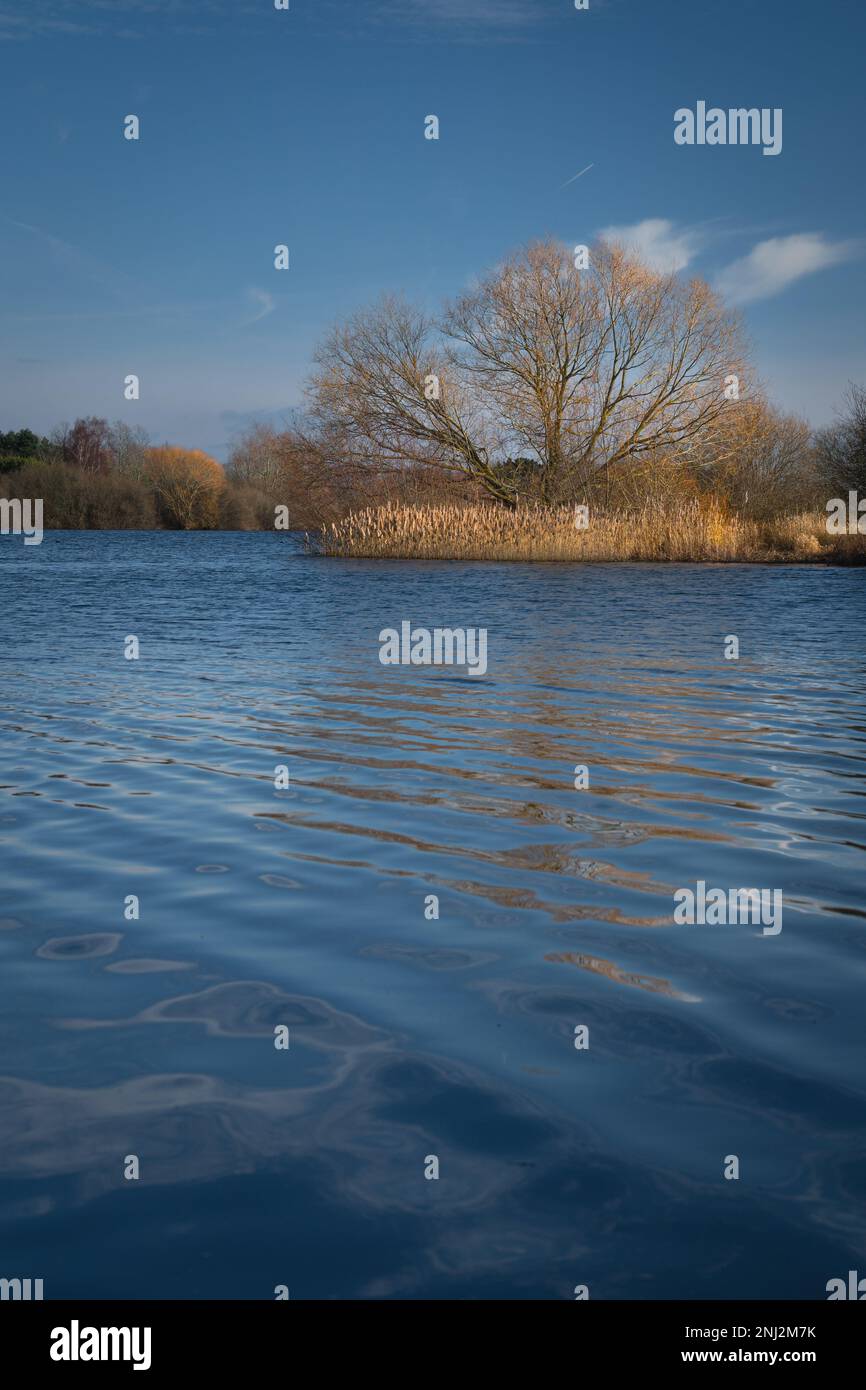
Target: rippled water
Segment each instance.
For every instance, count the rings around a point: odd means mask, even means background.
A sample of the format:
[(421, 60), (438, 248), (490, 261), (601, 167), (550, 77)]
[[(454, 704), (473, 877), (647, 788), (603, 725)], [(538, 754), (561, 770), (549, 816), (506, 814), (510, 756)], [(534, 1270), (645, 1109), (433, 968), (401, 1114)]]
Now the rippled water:
[[(293, 1297), (570, 1297), (579, 1283), (595, 1298), (824, 1297), (827, 1279), (866, 1267), (866, 1088), (864, 1082), (866, 723), (863, 572), (816, 568), (412, 564), (309, 560), (292, 537), (251, 534), (50, 534), (39, 548), (0, 540), (0, 830), (4, 894), (0, 918), (0, 1276), (44, 1277), (46, 1297), (271, 1298), (282, 1283)], [(490, 669), (479, 679), (453, 668), (383, 668), (377, 633), (406, 619), (421, 625), (486, 627)], [(784, 930), (674, 925), (673, 892), (696, 883), (782, 889)], [(740, 661), (723, 659), (724, 636), (740, 637)], [(724, 1180), (726, 1156), (739, 1156), (740, 1180)], [(274, 1048), (277, 1024), (290, 1026), (290, 1049)], [(139, 1181), (123, 1178), (127, 1155), (139, 1156)], [(140, 659), (123, 659), (128, 634), (140, 638)], [(290, 768), (289, 789), (274, 790), (276, 765)], [(575, 765), (588, 765), (590, 787), (574, 789)], [(140, 919), (123, 916), (129, 894), (140, 897)], [(589, 1026), (589, 1049), (574, 1048), (577, 1025)], [(439, 897), (439, 920), (424, 916), (429, 894)], [(423, 1176), (435, 1154), (441, 1177)]]

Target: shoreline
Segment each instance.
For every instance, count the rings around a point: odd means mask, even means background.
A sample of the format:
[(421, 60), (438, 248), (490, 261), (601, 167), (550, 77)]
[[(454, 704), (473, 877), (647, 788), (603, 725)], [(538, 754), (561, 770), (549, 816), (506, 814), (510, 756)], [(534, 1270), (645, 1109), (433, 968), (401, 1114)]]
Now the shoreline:
[[(412, 563), (530, 564), (535, 565), (742, 566), (858, 569), (866, 566), (866, 535), (846, 535), (828, 538), (828, 544), (804, 552), (772, 548), (735, 553), (669, 554), (662, 547), (650, 554), (628, 553), (628, 548), (580, 551), (579, 547), (567, 554), (532, 553), (532, 549), (498, 547), (482, 552), (470, 547), (450, 546), (443, 540), (441, 547), (398, 545), (349, 546), (344, 550), (322, 543), (322, 533), (302, 528), (278, 531), (267, 528), (199, 528), (181, 529), (153, 527), (57, 528), (44, 527), (42, 541), (27, 548), (37, 548), (52, 536), (74, 535), (91, 536), (159, 535), (174, 536), (291, 536), (299, 543), (300, 549), (291, 551), (293, 558), (314, 560), (401, 561)], [(21, 536), (11, 532), (0, 534), (0, 542), (22, 540)]]

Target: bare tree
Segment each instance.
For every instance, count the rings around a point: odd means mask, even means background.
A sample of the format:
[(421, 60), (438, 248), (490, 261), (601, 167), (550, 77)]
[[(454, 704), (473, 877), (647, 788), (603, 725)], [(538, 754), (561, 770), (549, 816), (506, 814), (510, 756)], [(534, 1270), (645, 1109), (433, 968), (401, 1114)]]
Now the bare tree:
[(138, 480), (143, 479), (146, 473), (149, 442), (148, 434), (141, 426), (131, 426), (122, 420), (115, 420), (109, 428), (107, 440), (107, 447), (112, 469), (126, 477)]
[(817, 447), (820, 462), (828, 484), (837, 490), (866, 488), (866, 389), (850, 382), (844, 397), (842, 411), (835, 423), (818, 434)]
[(540, 492), (546, 501), (561, 500), (582, 490), (593, 473), (644, 456), (674, 450), (710, 427), (726, 411), (725, 378), (745, 371), (737, 323), (704, 282), (655, 273), (621, 248), (596, 245), (584, 270), (558, 243), (545, 240), (518, 253), (453, 305), (444, 319), (455, 364), (477, 382), (503, 422), (509, 439), (540, 461)]
[(351, 505), (359, 501), (355, 480), (357, 469), (351, 461), (345, 442), (337, 445), (333, 426), (324, 422), (310, 430), (299, 421), (280, 431), (267, 424), (254, 425), (236, 441), (227, 465), (227, 479), (232, 484), (255, 492), (260, 502), (270, 509), (273, 519), (273, 508), (278, 505), (287, 506), (292, 527), (314, 527), (341, 511), (341, 498)]
[(758, 518), (768, 518), (783, 511), (814, 506), (819, 499), (820, 481), (811, 428), (806, 420), (776, 410), (759, 391), (731, 405), (721, 420), (698, 440), (689, 455), (689, 470), (704, 488), (725, 499), (737, 510)]
[(718, 421), (726, 407), (725, 378), (745, 370), (737, 323), (704, 282), (656, 274), (618, 247), (597, 246), (584, 270), (559, 243), (544, 240), (517, 253), (449, 307), (438, 324), (399, 299), (388, 298), (334, 331), (319, 352), (311, 390), (313, 416), (339, 431), (350, 456), (362, 468), (388, 468), (416, 464), (469, 477), (497, 500), (512, 502), (534, 459), (536, 491), (547, 502), (578, 495), (597, 470), (682, 445)]
[(268, 494), (279, 487), (286, 468), (287, 443), (285, 435), (278, 433), (271, 425), (257, 423), (237, 439), (230, 454), (227, 466), (227, 474), (238, 483), (256, 487)]
[(55, 433), (55, 438), (62, 451), (63, 460), (85, 472), (107, 473), (111, 466), (110, 436), (111, 430), (107, 420), (96, 417), (78, 418), (72, 426), (62, 426)]

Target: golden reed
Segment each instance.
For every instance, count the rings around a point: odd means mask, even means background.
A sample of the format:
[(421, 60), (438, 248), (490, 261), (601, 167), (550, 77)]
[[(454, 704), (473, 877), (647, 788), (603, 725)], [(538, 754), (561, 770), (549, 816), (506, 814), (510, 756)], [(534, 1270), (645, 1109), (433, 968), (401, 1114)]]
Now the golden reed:
[(408, 505), (392, 503), (355, 512), (323, 528), (315, 546), (324, 555), (352, 558), (448, 559), (490, 561), (545, 561), (798, 562), (865, 563), (866, 536), (831, 536), (826, 529), (826, 515), (817, 511), (760, 523), (728, 512), (714, 499), (689, 499), (663, 507), (653, 505), (630, 513), (590, 511), (589, 527), (578, 528), (573, 507), (527, 507), (511, 511), (493, 504), (461, 505)]

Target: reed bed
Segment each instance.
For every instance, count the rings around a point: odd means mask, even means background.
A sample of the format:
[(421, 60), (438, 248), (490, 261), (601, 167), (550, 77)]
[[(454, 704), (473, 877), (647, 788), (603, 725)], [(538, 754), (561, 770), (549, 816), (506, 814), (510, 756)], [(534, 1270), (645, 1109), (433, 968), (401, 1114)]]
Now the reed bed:
[(355, 512), (323, 528), (314, 547), (324, 555), (351, 558), (386, 558), (501, 561), (805, 562), (866, 563), (866, 536), (829, 536), (824, 513), (808, 513), (760, 523), (729, 512), (715, 500), (693, 498), (668, 506), (651, 505), (632, 512), (608, 513), (592, 510), (588, 528), (578, 528), (573, 507), (526, 507), (511, 511), (493, 504), (461, 505), (408, 505), (392, 503)]

